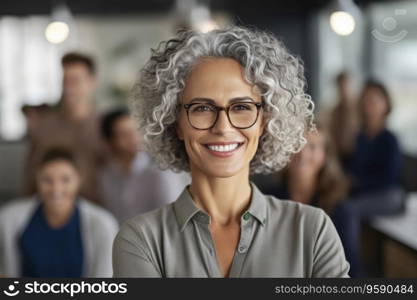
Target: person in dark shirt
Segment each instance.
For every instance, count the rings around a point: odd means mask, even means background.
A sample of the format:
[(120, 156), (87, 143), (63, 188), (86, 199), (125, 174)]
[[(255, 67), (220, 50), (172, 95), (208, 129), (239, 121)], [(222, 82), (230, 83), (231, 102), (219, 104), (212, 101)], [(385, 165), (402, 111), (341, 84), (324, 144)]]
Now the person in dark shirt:
[(381, 131), (372, 136), (363, 131), (358, 134), (355, 151), (350, 164), (350, 170), (352, 178), (351, 195), (359, 195), (371, 192), (376, 192), (381, 190), (399, 185), (400, 171), (400, 163), (401, 159), (399, 144), (395, 137), (388, 129), (384, 128)]
[(359, 243), (361, 222), (373, 216), (394, 214), (400, 212), (402, 207), (403, 193), (399, 183), (401, 165), (400, 158), (400, 150), (396, 136), (386, 128), (386, 120), (392, 108), (390, 96), (384, 85), (374, 81), (368, 81), (364, 87), (360, 103), (360, 108), (362, 127), (356, 139), (356, 145), (349, 163), (349, 168), (351, 180), (350, 196), (348, 200), (337, 207), (335, 217), (335, 224), (338, 230), (345, 248), (346, 255), (351, 265), (351, 277), (362, 277), (366, 275), (360, 260), (360, 247)]

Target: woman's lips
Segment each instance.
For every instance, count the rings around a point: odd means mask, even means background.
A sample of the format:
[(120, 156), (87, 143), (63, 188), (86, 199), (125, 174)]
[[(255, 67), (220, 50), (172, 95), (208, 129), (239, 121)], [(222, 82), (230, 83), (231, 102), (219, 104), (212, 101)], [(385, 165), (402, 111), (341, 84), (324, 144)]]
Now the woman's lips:
[(232, 155), (239, 150), (244, 143), (242, 142), (232, 142), (224, 143), (226, 142), (222, 142), (220, 143), (214, 143), (204, 144), (204, 146), (208, 151), (211, 154), (217, 157), (228, 157)]

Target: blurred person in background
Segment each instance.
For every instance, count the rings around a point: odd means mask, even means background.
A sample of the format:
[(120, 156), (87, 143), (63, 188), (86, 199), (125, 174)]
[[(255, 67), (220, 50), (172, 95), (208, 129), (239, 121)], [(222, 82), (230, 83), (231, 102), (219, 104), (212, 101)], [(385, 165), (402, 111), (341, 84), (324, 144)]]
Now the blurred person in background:
[(359, 105), (361, 117), (361, 130), (356, 139), (356, 144), (350, 160), (349, 168), (351, 184), (349, 199), (338, 206), (335, 212), (335, 224), (338, 229), (345, 247), (346, 255), (351, 264), (351, 276), (361, 277), (366, 275), (360, 259), (360, 238), (361, 222), (371, 217), (399, 213), (403, 206), (404, 193), (400, 185), (401, 154), (397, 139), (393, 133), (386, 128), (386, 120), (392, 108), (390, 95), (384, 85), (375, 81), (368, 81), (364, 86)]
[(341, 72), (336, 79), (338, 94), (338, 102), (334, 109), (330, 113), (328, 126), (331, 138), (335, 146), (336, 155), (344, 168), (348, 165), (348, 160), (354, 149), (356, 137), (359, 131), (359, 117), (356, 98), (352, 94), (351, 89), (351, 78), (347, 72)]
[(81, 166), (85, 184), (81, 192), (86, 198), (95, 202), (99, 202), (97, 191), (97, 167), (104, 162), (106, 155), (99, 131), (99, 118), (93, 99), (96, 88), (96, 68), (93, 59), (85, 55), (76, 53), (68, 53), (62, 58), (63, 76), (62, 97), (58, 104), (46, 114), (36, 128), (30, 132), (31, 137), (28, 148), (24, 173), (24, 195), (30, 195), (36, 192), (36, 187), (34, 169), (44, 151), (52, 146), (73, 147), (81, 161)]
[(118, 226), (116, 220), (108, 212), (79, 196), (79, 190), (83, 183), (79, 170), (79, 163), (73, 153), (69, 149), (53, 148), (45, 153), (36, 171), (37, 187), (38, 193), (30, 197), (11, 201), (0, 210), (0, 274), (9, 277), (107, 277), (112, 276), (111, 257), (111, 250), (113, 239), (117, 232)]
[(375, 192), (390, 188), (399, 186), (401, 163), (401, 154), (397, 138), (391, 131), (386, 128), (386, 120), (392, 109), (392, 103), (391, 98), (385, 86), (380, 83), (373, 81), (368, 81), (365, 86), (362, 95), (360, 105), (360, 110), (362, 122), (361, 130), (357, 136), (354, 151), (353, 151), (349, 168), (352, 178), (351, 195), (359, 195), (371, 192)]
[(50, 112), (51, 108), (49, 105), (45, 104), (40, 104), (42, 105), (23, 105), (21, 110), (25, 118), (26, 124), (26, 137), (30, 140), (33, 136), (33, 134), (37, 132), (40, 125), (45, 116)]
[(114, 214), (120, 223), (136, 215), (144, 213), (174, 201), (189, 182), (189, 177), (184, 173), (181, 174), (170, 171), (165, 171), (159, 170), (153, 162), (148, 154), (140, 149), (140, 136), (133, 119), (130, 115), (127, 109), (122, 108), (111, 111), (103, 117), (101, 128), (102, 134), (110, 149), (110, 158), (107, 164), (100, 170), (99, 177), (99, 183), (100, 197), (103, 201), (103, 204)]
[(307, 144), (301, 151), (293, 156), (288, 166), (281, 175), (279, 185), (271, 189), (265, 191), (266, 194), (271, 194), (281, 199), (290, 199), (302, 203), (319, 207), (323, 209), (331, 215), (335, 206), (347, 196), (347, 180), (339, 164), (334, 147), (328, 133), (323, 128), (318, 126), (317, 130), (307, 134)]

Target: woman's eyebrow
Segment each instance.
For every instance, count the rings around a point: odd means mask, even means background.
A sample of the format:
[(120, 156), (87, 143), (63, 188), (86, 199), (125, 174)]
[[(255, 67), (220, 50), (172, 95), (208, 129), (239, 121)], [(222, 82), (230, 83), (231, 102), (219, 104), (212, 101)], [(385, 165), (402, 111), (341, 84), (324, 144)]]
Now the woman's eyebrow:
[(240, 102), (250, 100), (248, 101), (255, 102), (253, 98), (252, 100), (252, 98), (248, 96), (243, 96), (245, 97), (236, 97), (229, 100), (229, 103)]
[[(248, 96), (243, 96), (245, 97), (236, 97), (228, 100), (230, 101), (227, 102), (232, 103), (244, 101), (246, 101), (248, 100), (252, 102), (255, 102), (252, 98)], [(199, 102), (204, 102), (214, 104), (216, 104), (216, 101), (212, 99), (208, 98), (194, 98), (188, 103)]]
[(215, 101), (213, 99), (207, 98), (194, 98), (188, 103), (199, 102), (205, 102), (215, 104)]

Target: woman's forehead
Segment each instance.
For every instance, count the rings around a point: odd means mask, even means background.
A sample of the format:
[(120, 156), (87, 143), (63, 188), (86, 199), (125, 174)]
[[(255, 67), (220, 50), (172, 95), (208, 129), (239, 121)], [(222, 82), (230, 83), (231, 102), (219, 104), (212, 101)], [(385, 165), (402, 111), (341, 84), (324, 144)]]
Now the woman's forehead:
[(196, 64), (187, 77), (182, 95), (184, 100), (190, 100), (194, 98), (206, 98), (215, 100), (217, 102), (228, 102), (230, 99), (240, 97), (249, 97), (255, 100), (260, 97), (258, 90), (254, 85), (246, 81), (244, 77), (244, 69), (236, 60), (228, 58), (204, 58)]

